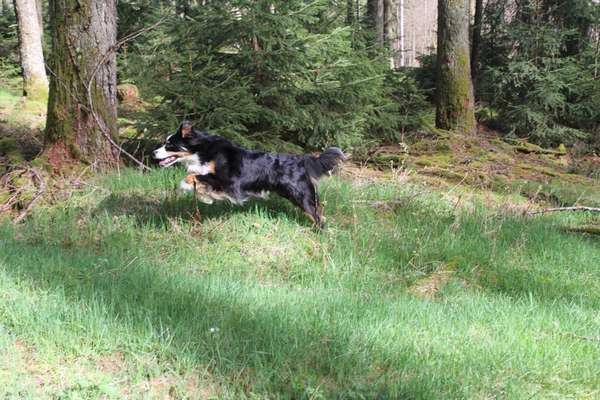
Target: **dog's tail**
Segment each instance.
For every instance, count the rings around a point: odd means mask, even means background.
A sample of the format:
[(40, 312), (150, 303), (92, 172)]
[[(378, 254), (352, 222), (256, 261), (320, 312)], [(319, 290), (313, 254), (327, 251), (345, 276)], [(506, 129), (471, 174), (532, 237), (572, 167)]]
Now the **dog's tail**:
[(331, 174), (338, 165), (346, 159), (346, 157), (342, 151), (342, 150), (336, 147), (329, 147), (321, 153), (318, 157), (312, 156), (307, 156), (305, 163), (307, 171), (311, 179), (318, 179), (326, 174)]

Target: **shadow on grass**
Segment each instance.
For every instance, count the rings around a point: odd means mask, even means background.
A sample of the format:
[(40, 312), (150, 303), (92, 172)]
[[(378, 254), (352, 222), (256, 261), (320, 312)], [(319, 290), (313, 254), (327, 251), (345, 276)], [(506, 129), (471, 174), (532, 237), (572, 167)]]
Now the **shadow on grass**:
[(299, 212), (295, 207), (285, 200), (273, 195), (267, 200), (251, 200), (242, 206), (234, 205), (224, 201), (211, 204), (205, 204), (196, 200), (192, 195), (183, 195), (167, 196), (162, 201), (135, 194), (111, 194), (100, 202), (94, 213), (106, 212), (111, 215), (125, 215), (134, 217), (139, 224), (149, 224), (159, 227), (169, 227), (169, 219), (179, 219), (188, 221), (216, 219), (242, 213), (247, 213), (258, 210), (264, 215), (271, 219), (290, 219), (304, 226), (312, 226), (306, 217)]
[[(86, 334), (85, 341), (105, 348), (104, 341), (130, 348), (130, 342), (147, 344), (141, 351), (148, 352), (148, 339), (157, 358), (162, 359), (174, 357), (189, 358), (201, 369), (208, 366), (212, 374), (241, 393), (286, 398), (310, 398), (319, 393), (327, 398), (435, 398), (435, 392), (459, 390), (459, 383), (426, 368), (426, 361), (412, 352), (392, 354), (371, 344), (356, 342), (356, 321), (368, 318), (372, 310), (349, 295), (336, 297), (308, 289), (292, 291), (246, 284), (213, 276), (188, 276), (164, 273), (164, 267), (143, 261), (129, 262), (136, 252), (125, 254), (124, 248), (136, 249), (131, 237), (124, 234), (110, 239), (121, 243), (115, 252), (107, 243), (99, 253), (86, 248), (65, 248), (58, 245), (32, 245), (24, 241), (10, 240), (5, 243), (6, 251), (0, 258), (10, 268), (6, 271), (20, 279), (31, 281), (35, 287), (64, 294), (72, 308), (100, 311), (94, 315), (108, 315), (112, 325), (98, 331), (94, 317), (77, 321), (79, 332), (73, 335)], [(74, 317), (61, 310), (54, 316), (43, 317), (70, 320)], [(101, 257), (108, 268), (96, 267)], [(61, 328), (68, 330), (72, 321)], [(62, 346), (58, 338), (55, 345)]]

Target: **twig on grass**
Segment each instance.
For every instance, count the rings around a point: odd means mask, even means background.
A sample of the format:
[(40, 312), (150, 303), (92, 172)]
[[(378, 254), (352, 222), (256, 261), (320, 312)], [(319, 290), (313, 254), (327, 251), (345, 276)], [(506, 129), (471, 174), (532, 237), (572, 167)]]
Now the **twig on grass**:
[(600, 208), (583, 206), (574, 206), (570, 207), (561, 207), (545, 209), (537, 211), (526, 211), (524, 214), (528, 216), (532, 216), (555, 212), (576, 211), (596, 212), (600, 212)]

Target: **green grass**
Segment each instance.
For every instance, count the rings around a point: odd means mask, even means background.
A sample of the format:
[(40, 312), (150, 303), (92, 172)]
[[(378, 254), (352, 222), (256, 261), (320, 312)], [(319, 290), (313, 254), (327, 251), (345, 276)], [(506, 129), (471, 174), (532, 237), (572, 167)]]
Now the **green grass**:
[(32, 100), (22, 97), (21, 78), (2, 80), (0, 90), (0, 124), (5, 123), (13, 128), (21, 129), (26, 128), (27, 130), (36, 129), (43, 129), (45, 125), (47, 107), (47, 103), (46, 99), (40, 99)]
[[(478, 203), (460, 208), (444, 200), (443, 194), (399, 182), (353, 183), (337, 178), (322, 181), (321, 192), (329, 227), (320, 233), (312, 229), (303, 215), (278, 197), (240, 207), (196, 204), (190, 196), (177, 195), (173, 189), (183, 172), (173, 169), (142, 174), (129, 170), (105, 177), (55, 205), (39, 208), (21, 227), (0, 222), (0, 397), (5, 398), (248, 398), (389, 398), (412, 399), (469, 398), (598, 398), (600, 394), (600, 247), (597, 238), (567, 233), (557, 228), (564, 223), (590, 221), (587, 216), (555, 215), (528, 220)], [(427, 296), (417, 296), (420, 287), (433, 280), (442, 270), (450, 279)], [(404, 200), (389, 207), (373, 206), (366, 200)]]

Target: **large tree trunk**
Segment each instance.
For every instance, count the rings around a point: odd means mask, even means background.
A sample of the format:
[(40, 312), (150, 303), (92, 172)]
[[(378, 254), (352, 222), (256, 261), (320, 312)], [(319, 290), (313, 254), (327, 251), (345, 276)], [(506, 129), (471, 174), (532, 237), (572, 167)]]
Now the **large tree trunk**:
[(48, 93), (48, 80), (46, 74), (42, 46), (42, 31), (39, 21), (36, 0), (15, 0), (14, 2), (18, 25), (19, 44), (21, 64), (23, 72), (23, 94), (30, 98), (45, 98)]
[(436, 107), (436, 126), (442, 129), (466, 132), (474, 132), (475, 126), (473, 88), (471, 77), (469, 38), (469, 0), (438, 0), (438, 57)]
[(62, 163), (70, 161), (82, 161), (102, 170), (116, 166), (118, 162), (118, 152), (115, 146), (111, 145), (117, 135), (116, 116), (116, 58), (114, 50), (117, 29), (116, 0), (54, 0), (49, 3), (52, 26), (52, 55), (50, 64), (53, 75), (51, 81), (45, 137), (46, 141), (45, 155), (52, 166), (56, 169), (64, 169)]

